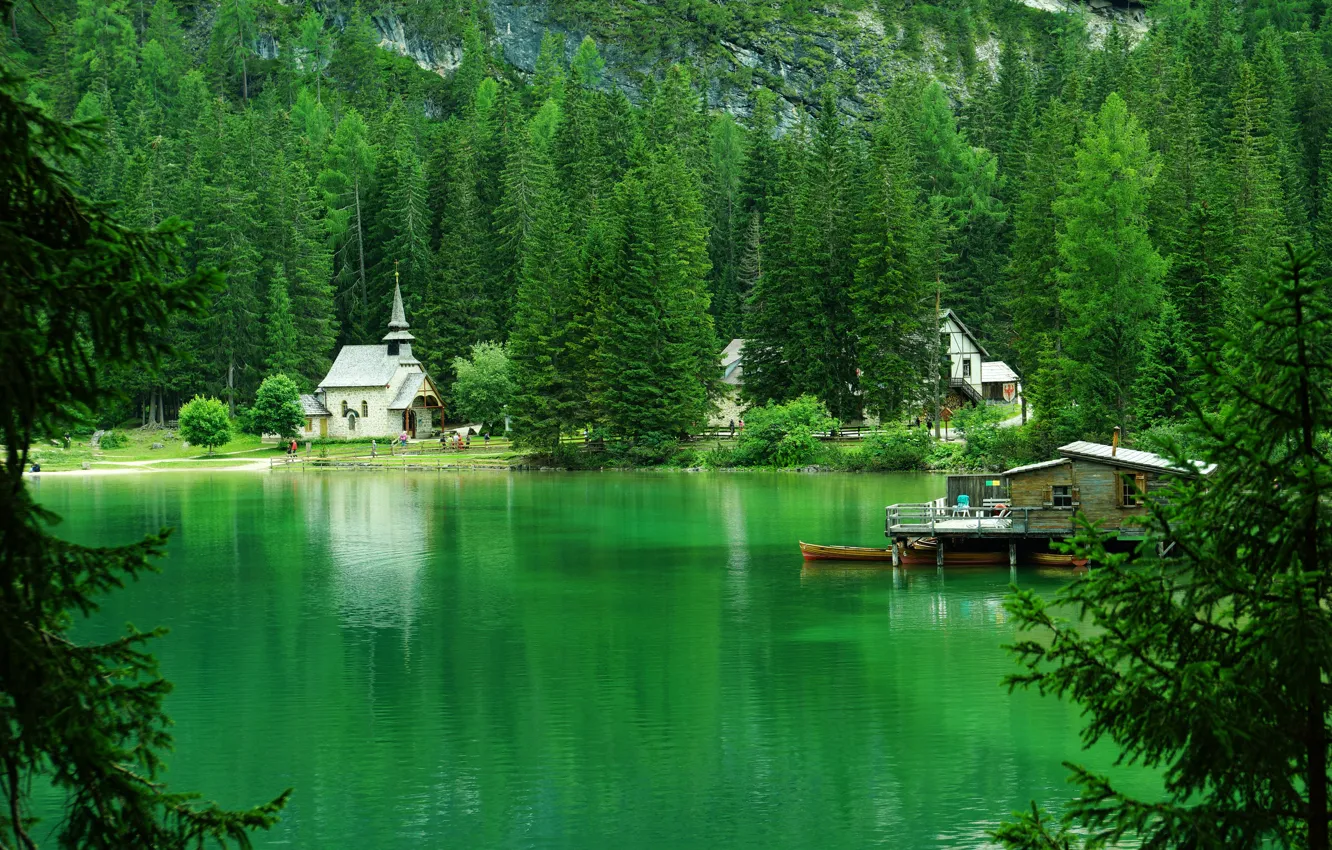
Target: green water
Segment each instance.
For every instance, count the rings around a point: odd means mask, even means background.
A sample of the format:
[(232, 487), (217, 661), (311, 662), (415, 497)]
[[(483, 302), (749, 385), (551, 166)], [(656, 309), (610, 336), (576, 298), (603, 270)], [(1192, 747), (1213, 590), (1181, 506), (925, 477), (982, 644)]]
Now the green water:
[[(1015, 634), (1001, 607), (1009, 569), (971, 571), (805, 568), (796, 539), (882, 546), (883, 505), (938, 496), (943, 479), (931, 476), (341, 473), (200, 473), (47, 478), (36, 485), (41, 501), (66, 517), (60, 533), (81, 542), (117, 543), (163, 525), (177, 527), (163, 571), (115, 595), (83, 633), (109, 637), (125, 622), (172, 629), (156, 650), (176, 689), (168, 703), (178, 744), (168, 779), (229, 805), (258, 802), (290, 786), (297, 789), (281, 826), (256, 841), (259, 847), (660, 848), (975, 848), (998, 819), (1032, 799), (1056, 803), (1070, 794), (1060, 760), (1078, 755), (1077, 709), (1029, 694), (1007, 695), (998, 682), (1013, 667), (1000, 646)], [(1019, 569), (1017, 581), (1053, 592), (1062, 579)]]

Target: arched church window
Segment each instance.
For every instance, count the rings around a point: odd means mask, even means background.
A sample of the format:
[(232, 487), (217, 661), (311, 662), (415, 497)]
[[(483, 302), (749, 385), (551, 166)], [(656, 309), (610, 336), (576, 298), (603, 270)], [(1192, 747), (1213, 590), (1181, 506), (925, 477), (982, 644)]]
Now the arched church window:
[(363, 400), (361, 402), (361, 416), (368, 416), (368, 405), (367, 401)]
[(349, 408), (347, 401), (344, 399), (341, 403), (341, 413), (344, 417), (347, 415)]
[(354, 411), (350, 411), (346, 418), (347, 426), (349, 432), (356, 432), (356, 427), (357, 417)]

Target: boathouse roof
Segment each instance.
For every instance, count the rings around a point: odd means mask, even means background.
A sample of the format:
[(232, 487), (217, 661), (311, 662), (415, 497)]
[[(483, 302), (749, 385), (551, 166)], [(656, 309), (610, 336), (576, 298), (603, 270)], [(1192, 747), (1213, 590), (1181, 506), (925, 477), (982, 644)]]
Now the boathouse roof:
[(1017, 467), (1006, 471), (1002, 474), (1006, 476), (1018, 475), (1042, 469), (1072, 463), (1068, 458), (1058, 458), (1053, 460), (1049, 460)]
[(1168, 459), (1154, 453), (1150, 452), (1083, 441), (1077, 441), (1058, 448), (1058, 452), (1065, 457), (1109, 464), (1126, 468), (1186, 475), (1209, 475), (1215, 470), (1215, 464), (1205, 464), (1200, 461), (1191, 461), (1193, 468), (1180, 468)]

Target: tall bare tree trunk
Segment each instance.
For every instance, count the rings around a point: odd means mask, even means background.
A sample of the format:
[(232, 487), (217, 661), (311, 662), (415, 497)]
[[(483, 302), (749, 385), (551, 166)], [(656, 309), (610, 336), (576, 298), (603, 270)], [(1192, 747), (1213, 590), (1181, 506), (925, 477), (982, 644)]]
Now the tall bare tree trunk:
[(357, 236), (360, 272), (360, 279), (359, 283), (361, 294), (363, 312), (367, 321), (371, 320), (368, 313), (368, 291), (366, 279), (365, 261), (363, 239), (363, 230), (359, 190), (359, 176), (356, 176), (354, 184), (357, 226)]

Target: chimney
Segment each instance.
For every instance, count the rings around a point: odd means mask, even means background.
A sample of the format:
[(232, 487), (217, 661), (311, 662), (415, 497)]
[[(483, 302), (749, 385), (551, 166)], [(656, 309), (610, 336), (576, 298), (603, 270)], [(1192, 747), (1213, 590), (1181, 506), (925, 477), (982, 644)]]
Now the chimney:
[(1119, 426), (1115, 426), (1112, 439), (1112, 451), (1111, 456), (1114, 457), (1117, 455), (1117, 450), (1120, 439), (1120, 432), (1121, 430)]

